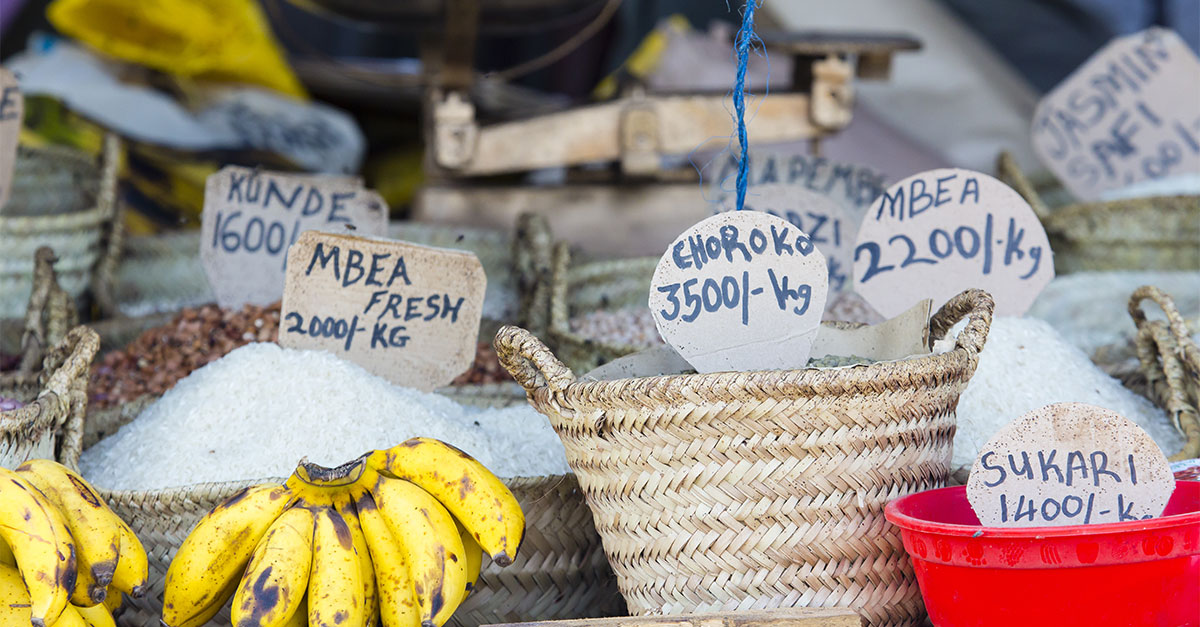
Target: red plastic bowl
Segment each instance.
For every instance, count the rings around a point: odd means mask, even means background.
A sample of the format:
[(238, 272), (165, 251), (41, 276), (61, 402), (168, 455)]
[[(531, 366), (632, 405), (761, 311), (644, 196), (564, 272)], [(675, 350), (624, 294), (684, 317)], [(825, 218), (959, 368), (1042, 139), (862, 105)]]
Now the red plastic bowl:
[(1162, 517), (1148, 520), (1084, 526), (1024, 528), (982, 527), (968, 502), (964, 485), (907, 495), (886, 505), (885, 517), (900, 528), (904, 545), (913, 561), (919, 585), (932, 623), (939, 627), (974, 627), (1043, 625), (1093, 627), (1113, 625), (1178, 627), (1200, 625), (1200, 482), (1179, 481)]

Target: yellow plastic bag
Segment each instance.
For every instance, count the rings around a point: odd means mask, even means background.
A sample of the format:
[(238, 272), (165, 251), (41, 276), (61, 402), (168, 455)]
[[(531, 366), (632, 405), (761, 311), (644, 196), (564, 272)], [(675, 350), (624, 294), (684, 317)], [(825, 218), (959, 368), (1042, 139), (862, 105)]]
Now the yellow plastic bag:
[(254, 84), (270, 88), (297, 98), (307, 98), (306, 93), (284, 58), (283, 52), (271, 33), (266, 19), (255, 0), (54, 0), (47, 9), (47, 18), (61, 32), (111, 56), (180, 76)]

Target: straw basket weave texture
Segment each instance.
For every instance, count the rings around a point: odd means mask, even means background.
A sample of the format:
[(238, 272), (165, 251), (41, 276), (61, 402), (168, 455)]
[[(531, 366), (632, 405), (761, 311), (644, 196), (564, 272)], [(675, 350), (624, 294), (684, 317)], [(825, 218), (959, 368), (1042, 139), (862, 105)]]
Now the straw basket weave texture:
[(504, 327), (495, 338), (502, 363), (526, 389), (531, 404), (548, 417), (564, 443), (569, 464), (578, 477), (630, 612), (641, 615), (803, 606), (852, 607), (872, 625), (917, 625), (924, 615), (919, 588), (897, 532), (883, 518), (884, 504), (896, 497), (944, 485), (949, 470), (957, 400), (972, 374), (989, 329), (994, 303), (987, 293), (972, 289), (953, 298), (931, 319), (931, 336), (939, 339), (963, 316), (969, 319), (951, 351), (902, 361), (843, 368), (677, 375), (606, 381), (580, 381), (535, 337), (520, 328)]
[(98, 349), (99, 337), (87, 327), (80, 326), (68, 331), (62, 341), (47, 352), (41, 375), (19, 372), (0, 376), (0, 396), (14, 397), (29, 404), (15, 410), (0, 413), (0, 466), (12, 469), (31, 458), (76, 459), (82, 447), (82, 429), (87, 403), (86, 388), (90, 364)]
[[(515, 561), (507, 567), (495, 566), (485, 555), (479, 583), (448, 624), (457, 627), (473, 627), (486, 624), (620, 615), (625, 607), (575, 477), (571, 474), (505, 479), (519, 501), (526, 516), (526, 535)], [(146, 491), (100, 491), (113, 510), (130, 524), (147, 549), (150, 562), (150, 591), (141, 599), (127, 599), (116, 620), (123, 627), (158, 627), (161, 613), (165, 575), (172, 558), (191, 529), (212, 508), (246, 486), (283, 480), (275, 479), (200, 484), (181, 488)], [(110, 433), (133, 418), (155, 399), (146, 396), (133, 403), (88, 415), (86, 444), (94, 443), (100, 433)], [(522, 397), (512, 395), (511, 387), (498, 386), (465, 386), (463, 392), (445, 392), (459, 402), (495, 406), (524, 402)], [(227, 607), (207, 624), (228, 627), (230, 619)], [(76, 466), (79, 452), (65, 464)]]
[(555, 348), (557, 356), (572, 369), (586, 372), (615, 359), (644, 349), (646, 347), (603, 338), (587, 337), (571, 328), (570, 321), (572, 317), (600, 309), (617, 309), (634, 306), (645, 307), (654, 271), (659, 259), (650, 257), (590, 262), (571, 267), (569, 250), (565, 244), (555, 246), (552, 263), (550, 301), (549, 341)]
[[(1142, 373), (1145, 377), (1147, 395), (1166, 411), (1176, 427), (1186, 438), (1184, 448), (1171, 459), (1180, 460), (1200, 457), (1200, 351), (1171, 297), (1154, 286), (1143, 286), (1132, 293), (1129, 303), (1129, 311), (1138, 329), (1135, 341)], [(1146, 300), (1151, 300), (1160, 306), (1166, 314), (1166, 321), (1149, 321), (1140, 304)]]
[[(24, 296), (30, 292), (31, 261), (38, 246), (51, 246), (59, 258), (58, 270), (62, 287), (76, 298), (92, 285), (107, 256), (114, 254), (113, 236), (116, 231), (116, 181), (120, 151), (119, 141), (111, 137), (106, 140), (102, 166), (98, 167), (89, 157), (74, 150), (61, 147), (32, 148), (19, 146), (11, 196), (6, 206), (0, 209), (0, 294)], [(0, 299), (0, 318), (20, 317), (19, 305), (22, 301), (18, 299)]]
[(998, 176), (1022, 195), (1042, 221), (1052, 244), (1056, 271), (1063, 273), (1096, 270), (1200, 270), (1200, 195), (1160, 196), (1073, 204), (1050, 210), (1023, 174), (1010, 154), (1002, 152), (997, 161)]

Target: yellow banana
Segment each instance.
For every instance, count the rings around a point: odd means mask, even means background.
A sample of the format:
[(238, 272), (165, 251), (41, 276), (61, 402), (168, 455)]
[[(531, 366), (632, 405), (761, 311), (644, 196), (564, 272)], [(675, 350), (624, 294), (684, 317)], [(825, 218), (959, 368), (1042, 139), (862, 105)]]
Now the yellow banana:
[(19, 475), (11, 470), (0, 468), (0, 535), (13, 552), (30, 599), (30, 622), (36, 627), (44, 627), (55, 624), (66, 607), (76, 581), (76, 565), (75, 548), (68, 528), (61, 515), (38, 490)]
[(307, 602), (307, 595), (303, 596), (297, 609), (288, 620), (284, 627), (308, 627)]
[(369, 548), (379, 600), (382, 627), (420, 627), (422, 623), (412, 577), (404, 551), (382, 517), (371, 494), (363, 492), (356, 500), (356, 509), (365, 539)]
[(53, 622), (53, 627), (89, 627), (88, 623), (83, 617), (77, 607), (71, 605), (67, 605), (54, 624)]
[(106, 592), (106, 597), (103, 604), (110, 613), (110, 614), (116, 612), (122, 604), (123, 600), (121, 591), (111, 585)]
[(235, 593), (231, 611), (232, 625), (236, 627), (280, 627), (286, 624), (297, 611), (307, 590), (313, 557), (314, 516), (309, 508), (291, 507), (274, 521), (256, 548)]
[(112, 588), (136, 598), (140, 598), (145, 594), (149, 568), (147, 554), (141, 542), (131, 528), (118, 517), (120, 537), (120, 549), (118, 562), (112, 580)]
[(441, 626), (448, 620), (465, 594), (467, 577), (465, 551), (454, 520), (446, 509), (431, 495), (416, 485), (407, 481), (380, 477), (375, 483), (372, 494), (382, 516), (403, 549), (413, 578), (423, 625), (431, 621), (435, 626)]
[[(0, 566), (0, 623), (6, 626), (19, 625), (30, 625), (32, 621), (30, 597), (20, 572), (12, 566)], [(57, 627), (88, 627), (82, 617), (73, 606), (66, 605), (53, 626)]]
[(90, 485), (80, 476), (54, 461), (43, 459), (26, 461), (16, 471), (42, 492), (64, 517), (76, 546), (78, 574), (71, 601), (75, 606), (90, 606), (102, 602), (117, 565), (120, 547), (120, 528), (115, 515)]
[(0, 564), (16, 567), (16, 559), (11, 549), (3, 539), (0, 539)]
[(350, 528), (333, 507), (319, 507), (315, 509), (316, 526), (313, 551), (313, 560), (308, 592), (308, 619), (310, 627), (362, 627), (365, 623), (364, 588)]
[(75, 608), (89, 627), (116, 627), (115, 622), (110, 612), (105, 605), (103, 603), (88, 607), (79, 607)]
[(463, 544), (466, 558), (465, 561), (468, 580), (465, 589), (464, 600), (475, 587), (478, 581), (480, 575), (482, 562), (482, 549), (471, 534), (463, 527), (459, 523), (458, 527)]
[(369, 549), (366, 543), (357, 512), (348, 492), (345, 492), (335, 500), (335, 508), (341, 514), (351, 533), (357, 557), (361, 580), (364, 586), (364, 595), (365, 627), (374, 627), (379, 609), (379, 603), (374, 572)]
[(435, 497), (456, 517), (497, 564), (507, 567), (515, 557), (524, 535), (524, 515), (515, 497), (503, 482), (470, 455), (441, 441), (429, 438), (414, 438), (385, 451), (377, 451), (370, 456), (369, 464), (384, 475), (410, 481)]
[(256, 546), (291, 500), (286, 486), (265, 484), (244, 489), (217, 506), (198, 523), (181, 545), (166, 574), (162, 624), (167, 627), (199, 627), (213, 617), (233, 594)]

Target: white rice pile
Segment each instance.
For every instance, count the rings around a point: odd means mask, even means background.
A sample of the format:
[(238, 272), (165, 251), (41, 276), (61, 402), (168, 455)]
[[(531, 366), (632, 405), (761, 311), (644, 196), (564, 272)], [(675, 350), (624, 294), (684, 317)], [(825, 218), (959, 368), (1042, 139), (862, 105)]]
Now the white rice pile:
[(443, 440), (469, 453), (502, 478), (567, 473), (563, 446), (545, 418), (527, 405), (512, 408), (484, 410), (463, 406), (445, 397), (396, 386), (352, 363), (325, 352), (284, 349), (273, 343), (254, 343), (235, 350), (223, 358), (193, 372), (134, 420), (83, 453), (80, 463), (84, 476), (100, 487), (110, 489), (153, 489), (207, 482), (289, 476), (301, 458), (330, 467), (350, 461), (370, 450), (391, 447), (417, 435)]
[(980, 450), (997, 430), (1025, 413), (1055, 402), (1075, 401), (1092, 404), (1112, 410), (1140, 424), (1168, 455), (1178, 452), (1184, 442), (1163, 411), (1128, 389), (1096, 367), (1084, 353), (1069, 343), (1045, 321), (1026, 318), (995, 317), (976, 371), (960, 398), (957, 411), (958, 428), (954, 441), (953, 468), (970, 468)]
[[(1200, 272), (1167, 272), (1126, 271), (1122, 272), (1092, 272), (1074, 273), (1056, 277), (1039, 296), (1029, 311), (1028, 316), (1042, 319), (1048, 322), (1072, 344), (1090, 355), (1103, 346), (1126, 341), (1134, 336), (1136, 329), (1127, 309), (1127, 303), (1132, 292), (1142, 285), (1157, 286), (1169, 294), (1185, 319), (1193, 320), (1200, 315)], [(1159, 307), (1151, 301), (1143, 301), (1143, 308), (1151, 320), (1165, 318)]]

